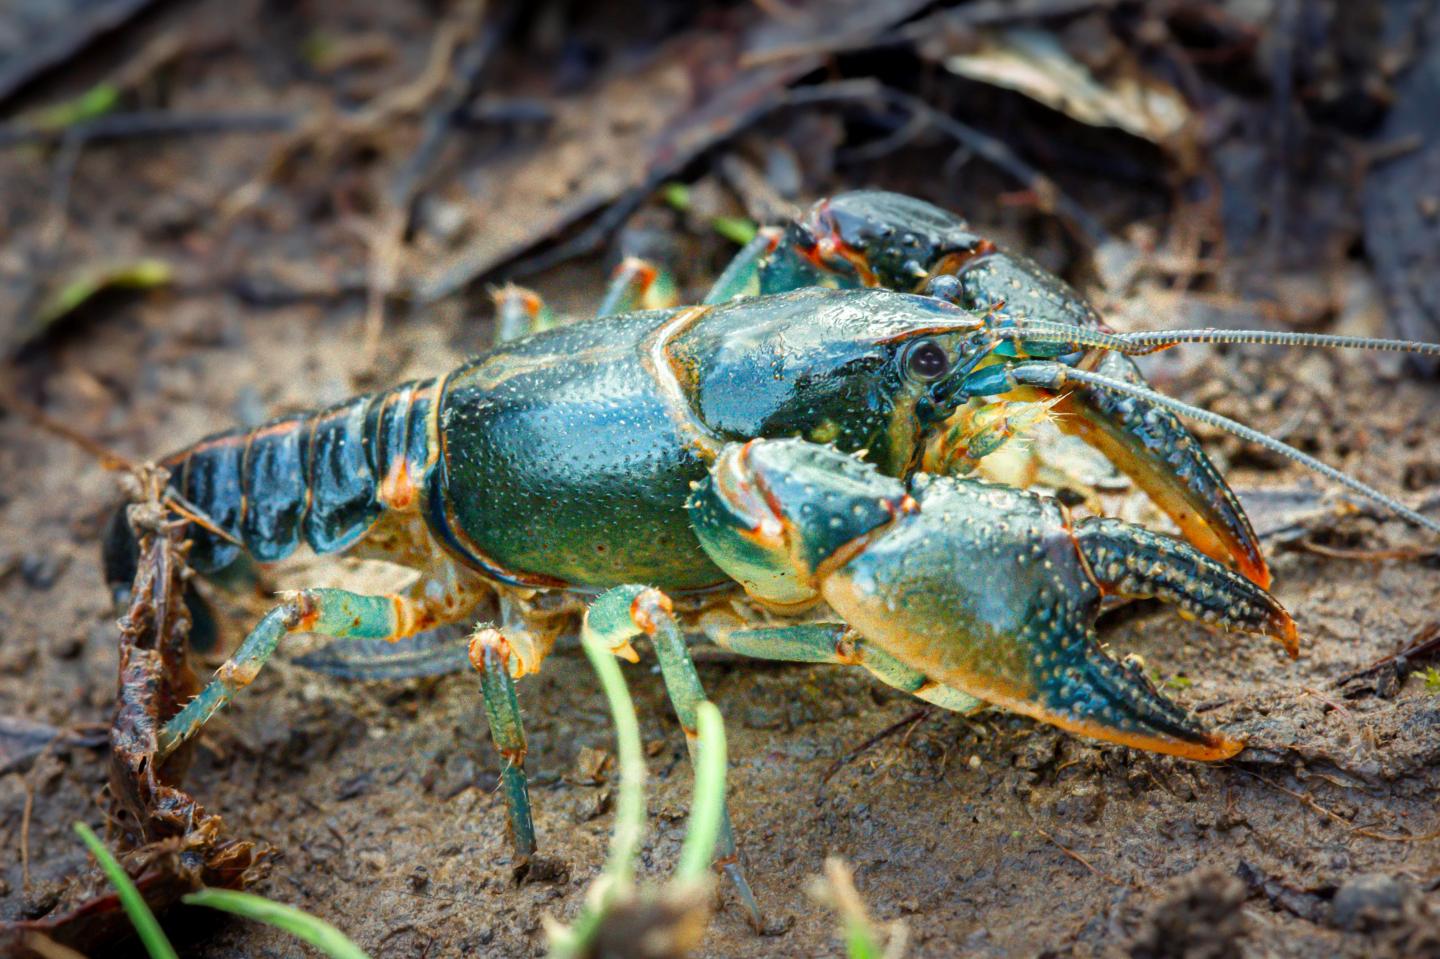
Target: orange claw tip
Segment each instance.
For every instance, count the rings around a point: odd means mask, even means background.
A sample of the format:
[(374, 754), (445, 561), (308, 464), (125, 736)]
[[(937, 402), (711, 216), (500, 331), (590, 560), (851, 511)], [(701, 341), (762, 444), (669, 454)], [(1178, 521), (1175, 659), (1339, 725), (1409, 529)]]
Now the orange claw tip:
[(1298, 632), (1295, 622), (1288, 612), (1282, 609), (1276, 617), (1276, 623), (1278, 630), (1275, 637), (1282, 645), (1291, 659), (1297, 659), (1300, 647)]
[(1214, 762), (1230, 759), (1246, 747), (1244, 741), (1193, 727), (1186, 728), (1184, 736), (1158, 730), (1123, 729), (1097, 721), (1058, 714), (1040, 704), (1029, 701), (1007, 700), (998, 704), (1053, 725), (1072, 733), (1128, 747), (1197, 761)]
[(1272, 576), (1267, 564), (1262, 556), (1258, 552), (1252, 553), (1244, 549), (1243, 545), (1237, 542), (1232, 544), (1232, 548), (1239, 572), (1256, 585), (1262, 589), (1269, 590), (1272, 582)]
[(1195, 748), (1196, 752), (1192, 754), (1176, 753), (1176, 755), (1184, 755), (1188, 758), (1204, 761), (1221, 761), (1229, 759), (1241, 752), (1246, 746), (1245, 740), (1228, 737), (1218, 733), (1207, 736), (1209, 742), (1203, 746), (1199, 744), (1184, 744)]
[(1179, 738), (1174, 736), (1110, 730), (1099, 731), (1086, 730), (1089, 734), (1108, 741), (1152, 752), (1160, 753), (1197, 761), (1216, 762), (1230, 759), (1244, 749), (1246, 744), (1244, 740), (1231, 738), (1219, 733), (1201, 733), (1193, 740)]

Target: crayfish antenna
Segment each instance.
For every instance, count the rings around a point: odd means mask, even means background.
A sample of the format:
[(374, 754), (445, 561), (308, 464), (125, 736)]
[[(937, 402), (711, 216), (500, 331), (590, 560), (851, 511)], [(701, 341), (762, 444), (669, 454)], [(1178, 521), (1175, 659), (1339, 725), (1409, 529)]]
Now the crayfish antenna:
[(1257, 330), (1230, 330), (1202, 328), (1170, 331), (1147, 331), (1117, 334), (1127, 345), (1127, 351), (1136, 354), (1149, 353), (1188, 343), (1277, 345), (1406, 353), (1419, 355), (1440, 356), (1440, 344), (1413, 341), (1343, 335)]
[(1000, 326), (993, 331), (1000, 338), (1019, 342), (1065, 344), (1071, 351), (1089, 348), (1110, 350), (1128, 355), (1145, 355), (1183, 344), (1241, 344), (1309, 347), (1403, 353), (1417, 355), (1440, 356), (1440, 344), (1415, 341), (1342, 335), (1262, 330), (1233, 330), (1208, 328), (1116, 333), (1039, 320), (1026, 320), (1011, 326)]
[(58, 437), (78, 448), (97, 461), (106, 471), (125, 472), (138, 476), (144, 471), (144, 465), (133, 461), (112, 450), (97, 440), (49, 415), (38, 407), (6, 391), (0, 391), (0, 410), (8, 409), (43, 431)]
[(1139, 398), (1224, 431), (1290, 459), (1340, 484), (1391, 512), (1424, 529), (1440, 534), (1440, 523), (1410, 508), (1398, 500), (1327, 464), (1283, 442), (1217, 413), (1183, 402), (1151, 389), (1088, 371), (1075, 369), (1059, 363), (1020, 363), (1011, 367), (1010, 372), (1016, 382), (1056, 389), (1069, 381), (1087, 384), (1114, 392)]

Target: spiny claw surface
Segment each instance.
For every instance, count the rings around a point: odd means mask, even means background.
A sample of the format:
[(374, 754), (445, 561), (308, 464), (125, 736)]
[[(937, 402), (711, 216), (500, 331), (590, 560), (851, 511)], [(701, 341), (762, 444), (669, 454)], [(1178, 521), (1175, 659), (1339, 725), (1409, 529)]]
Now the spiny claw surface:
[(1076, 543), (1091, 576), (1103, 594), (1132, 599), (1156, 598), (1175, 606), (1182, 616), (1232, 630), (1275, 637), (1293, 659), (1298, 655), (1298, 634), (1292, 618), (1273, 596), (1240, 574), (1218, 564), (1189, 546), (1139, 526), (1108, 518), (1086, 518), (1076, 525)]

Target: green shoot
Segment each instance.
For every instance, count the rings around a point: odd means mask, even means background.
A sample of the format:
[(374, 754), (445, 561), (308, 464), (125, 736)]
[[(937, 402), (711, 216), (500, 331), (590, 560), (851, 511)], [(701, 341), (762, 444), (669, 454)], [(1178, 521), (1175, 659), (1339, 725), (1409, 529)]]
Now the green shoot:
[(1440, 670), (1433, 666), (1426, 668), (1422, 674), (1425, 687), (1428, 693), (1433, 694), (1440, 694)]
[(169, 284), (173, 278), (173, 270), (166, 261), (150, 258), (82, 269), (42, 302), (36, 311), (35, 326), (45, 327), (73, 312), (98, 294), (110, 290), (149, 290)]
[(121, 90), (112, 84), (102, 83), (74, 98), (36, 111), (26, 118), (38, 129), (54, 131), (62, 130), (100, 117), (112, 112), (119, 102)]
[(619, 664), (609, 649), (588, 635), (585, 639), (585, 652), (600, 679), (616, 728), (619, 785), (616, 803), (616, 819), (610, 847), (606, 872), (611, 884), (617, 887), (628, 886), (633, 880), (635, 865), (645, 828), (645, 808), (644, 791), (647, 775), (637, 715)]
[(574, 959), (592, 950), (608, 919), (640, 905), (671, 916), (651, 929), (683, 953), (699, 940), (708, 910), (704, 904), (711, 880), (710, 865), (724, 819), (724, 798), (727, 758), (723, 721), (716, 705), (702, 700), (695, 709), (698, 741), (695, 784), (690, 817), (673, 882), (659, 890), (637, 890), (633, 874), (645, 826), (644, 786), (646, 775), (638, 720), (624, 677), (603, 629), (592, 631), (588, 615), (581, 642), (606, 696), (616, 730), (619, 780), (615, 822), (607, 862), (602, 874), (591, 884), (585, 903), (572, 926), (567, 928), (546, 917), (551, 959)]
[(747, 218), (727, 216), (717, 216), (711, 219), (712, 228), (721, 236), (742, 247), (754, 239), (758, 232), (757, 224)]
[(232, 890), (203, 889), (183, 897), (183, 903), (218, 909), (268, 924), (287, 932), (318, 949), (333, 959), (370, 959), (363, 951), (332, 925), (294, 907), (272, 901), (261, 896)]
[(702, 882), (709, 876), (715, 845), (720, 831), (724, 808), (727, 753), (724, 726), (718, 707), (706, 699), (697, 706), (699, 753), (690, 817), (675, 878), (682, 882)]
[(609, 648), (588, 630), (582, 630), (582, 643), (585, 653), (598, 677), (610, 708), (616, 729), (619, 784), (614, 828), (605, 869), (592, 885), (588, 899), (574, 925), (568, 929), (555, 925), (550, 928), (551, 956), (555, 959), (577, 956), (594, 935), (602, 919), (617, 899), (629, 892), (633, 883), (635, 864), (645, 828), (644, 788), (646, 771), (637, 715), (620, 668)]
[[(745, 217), (719, 215), (710, 218), (710, 226), (718, 235), (742, 247), (749, 243), (757, 234), (759, 228), (755, 222)], [(665, 203), (673, 209), (682, 213), (690, 213), (692, 209), (692, 199), (690, 187), (683, 183), (673, 181), (661, 187), (660, 194)]]
[(120, 901), (151, 959), (178, 959), (178, 956), (140, 892), (123, 868), (91, 828), (81, 822), (75, 822), (74, 829), (98, 863), (109, 881), (115, 888)]
[[(248, 893), (216, 889), (203, 889), (182, 897), (185, 904), (207, 906), (261, 921), (286, 931), (319, 949), (333, 959), (370, 959), (363, 951), (331, 925), (298, 909)], [(78, 821), (74, 828), (109, 879), (151, 959), (178, 959), (177, 954), (139, 891), (113, 855), (91, 829)]]
[(811, 896), (829, 906), (840, 914), (847, 959), (899, 959), (906, 947), (907, 931), (903, 923), (897, 922), (890, 924), (888, 946), (882, 946), (882, 939), (853, 884), (853, 873), (841, 859), (832, 856), (826, 860), (824, 880), (817, 878), (810, 887)]
[(674, 209), (680, 212), (687, 212), (691, 203), (689, 187), (685, 184), (678, 182), (671, 182), (664, 185), (661, 190), (662, 196), (666, 203)]

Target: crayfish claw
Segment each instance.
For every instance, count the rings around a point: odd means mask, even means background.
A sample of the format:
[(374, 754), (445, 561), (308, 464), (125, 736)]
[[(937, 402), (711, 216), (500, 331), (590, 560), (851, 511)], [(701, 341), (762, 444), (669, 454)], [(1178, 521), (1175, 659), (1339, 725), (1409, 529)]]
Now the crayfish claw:
[(1087, 631), (1082, 641), (1069, 643), (1070, 654), (1059, 657), (1055, 667), (1038, 684), (1039, 701), (1023, 711), (1070, 731), (1129, 746), (1204, 761), (1216, 761), (1232, 757), (1244, 748), (1244, 742), (1201, 727), (1190, 713), (1160, 693), (1136, 661), (1120, 662), (1102, 650), (1093, 631)]
[(1298, 655), (1298, 633), (1292, 617), (1271, 594), (1240, 574), (1210, 559), (1185, 543), (1133, 524), (1109, 518), (1086, 518), (1075, 525), (1075, 540), (1088, 574), (1103, 595), (1134, 599), (1156, 598), (1176, 606), (1182, 616), (1226, 629), (1268, 636), (1280, 642), (1292, 659)]
[[(1268, 588), (1271, 576), (1258, 539), (1240, 502), (1193, 436), (1173, 413), (1148, 401), (1082, 385), (1066, 394), (1056, 409), (1059, 429), (1085, 440), (1124, 472), (1178, 525), (1188, 541), (1205, 554), (1232, 567), (1262, 589)], [(1103, 354), (1095, 370), (1116, 379), (1145, 384), (1132, 360), (1120, 354)]]

